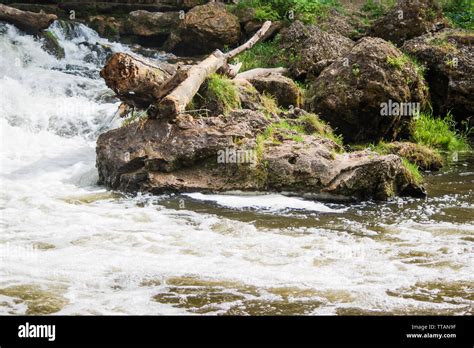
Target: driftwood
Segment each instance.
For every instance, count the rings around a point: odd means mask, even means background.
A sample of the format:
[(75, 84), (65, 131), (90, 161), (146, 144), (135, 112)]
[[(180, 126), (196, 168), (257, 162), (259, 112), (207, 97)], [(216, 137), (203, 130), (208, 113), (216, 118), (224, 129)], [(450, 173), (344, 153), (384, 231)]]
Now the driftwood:
[(1, 4), (0, 5), (0, 20), (5, 21), (14, 25), (20, 29), (28, 33), (32, 34), (36, 34), (45, 29), (49, 27), (52, 22), (57, 19), (57, 16), (53, 14), (37, 13), (28, 11), (24, 11)]
[(116, 53), (110, 58), (100, 74), (107, 84), (125, 104), (133, 108), (147, 109), (151, 117), (163, 117), (172, 118), (184, 111), (208, 76), (218, 71), (231, 77), (235, 77), (242, 64), (229, 65), (228, 62), (242, 52), (254, 46), (267, 31), (272, 23), (268, 21), (262, 27), (251, 39), (244, 44), (225, 54), (218, 50), (199, 63), (192, 65), (179, 65), (162, 62), (154, 62), (150, 60), (125, 53)]
[(274, 74), (286, 75), (289, 71), (285, 68), (281, 67), (279, 68), (258, 68), (250, 70), (240, 73), (235, 76), (236, 79), (244, 79), (248, 80), (253, 79), (260, 77), (265, 77)]
[(191, 101), (208, 76), (226, 66), (227, 62), (234, 58), (239, 54), (253, 47), (267, 31), (271, 25), (271, 21), (266, 21), (259, 31), (249, 40), (244, 44), (225, 54), (217, 50), (204, 60), (190, 68), (187, 78), (170, 93), (161, 100), (158, 106), (159, 114), (163, 117), (173, 117), (185, 111), (186, 107)]
[(105, 81), (108, 87), (114, 91), (119, 99), (131, 106), (144, 109), (148, 108), (149, 105), (158, 103), (162, 96), (161, 92), (163, 84), (171, 80), (176, 73), (178, 69), (176, 65), (164, 63), (156, 63), (146, 59), (125, 53), (115, 53), (108, 61), (104, 68), (101, 70), (100, 75)]

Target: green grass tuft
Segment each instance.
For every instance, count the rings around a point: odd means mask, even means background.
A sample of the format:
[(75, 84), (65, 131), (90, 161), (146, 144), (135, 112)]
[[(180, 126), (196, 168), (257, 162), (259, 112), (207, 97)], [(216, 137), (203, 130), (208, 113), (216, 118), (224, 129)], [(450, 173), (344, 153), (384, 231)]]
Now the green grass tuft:
[(413, 179), (415, 183), (420, 184), (423, 182), (423, 177), (417, 165), (410, 162), (405, 158), (402, 158), (402, 161), (403, 165), (407, 170), (409, 174)]
[(470, 146), (468, 142), (468, 134), (472, 130), (468, 129), (464, 132), (457, 131), (455, 127), (456, 124), (451, 114), (449, 113), (443, 118), (435, 118), (431, 113), (425, 112), (419, 115), (415, 120), (413, 124), (412, 135), (413, 141), (417, 143), (423, 144), (429, 147), (441, 150), (450, 151), (461, 151), (470, 149)]
[(230, 79), (221, 75), (214, 73), (208, 78), (207, 85), (208, 91), (214, 95), (222, 104), (224, 108), (224, 112), (228, 112), (237, 109), (241, 109), (241, 103), (237, 88)]
[(242, 62), (241, 72), (256, 68), (268, 68), (283, 67), (286, 65), (283, 59), (285, 56), (281, 48), (279, 48), (277, 40), (269, 42), (261, 42), (256, 44), (255, 46), (239, 55), (233, 62)]

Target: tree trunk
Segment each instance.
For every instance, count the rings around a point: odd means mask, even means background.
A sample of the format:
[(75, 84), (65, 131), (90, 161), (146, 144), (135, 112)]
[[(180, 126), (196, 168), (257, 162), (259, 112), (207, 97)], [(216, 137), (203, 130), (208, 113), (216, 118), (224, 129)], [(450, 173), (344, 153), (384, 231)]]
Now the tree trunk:
[(157, 63), (125, 53), (115, 53), (108, 61), (104, 68), (101, 70), (100, 75), (105, 81), (108, 87), (114, 91), (119, 99), (131, 106), (143, 109), (147, 108), (152, 104), (156, 104), (162, 97), (161, 92), (162, 86), (174, 76), (177, 70), (177, 66), (166, 63)]
[(5, 21), (14, 25), (20, 29), (30, 34), (35, 34), (49, 27), (52, 22), (57, 19), (57, 16), (53, 14), (38, 13), (26, 11), (24, 11), (1, 4), (0, 5), (0, 20)]

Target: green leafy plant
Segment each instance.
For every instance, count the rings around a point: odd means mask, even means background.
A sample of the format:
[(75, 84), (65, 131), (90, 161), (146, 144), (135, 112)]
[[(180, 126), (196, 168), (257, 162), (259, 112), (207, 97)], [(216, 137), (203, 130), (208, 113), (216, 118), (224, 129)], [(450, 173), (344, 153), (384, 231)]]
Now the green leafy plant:
[(402, 158), (402, 161), (403, 165), (407, 170), (409, 174), (417, 184), (419, 184), (423, 182), (423, 177), (417, 165), (410, 162), (405, 158)]
[(222, 103), (225, 112), (241, 108), (241, 103), (239, 95), (236, 87), (229, 78), (223, 76), (215, 73), (208, 78), (207, 87), (209, 92), (216, 97), (216, 99)]

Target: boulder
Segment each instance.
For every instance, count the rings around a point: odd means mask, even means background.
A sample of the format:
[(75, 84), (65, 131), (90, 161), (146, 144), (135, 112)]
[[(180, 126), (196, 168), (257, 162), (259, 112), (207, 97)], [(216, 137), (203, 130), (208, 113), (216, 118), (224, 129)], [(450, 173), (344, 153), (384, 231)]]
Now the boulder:
[(139, 10), (130, 12), (123, 29), (125, 33), (144, 37), (164, 35), (169, 35), (173, 29), (179, 26), (180, 21), (181, 21), (179, 12), (151, 12), (143, 10)]
[(216, 49), (222, 49), (226, 46), (233, 46), (239, 43), (241, 33), (239, 19), (234, 15), (227, 11), (225, 5), (218, 3), (210, 3), (200, 6), (196, 6), (185, 15), (185, 19), (180, 21), (179, 27), (171, 34), (169, 39), (165, 44), (165, 48), (182, 55), (201, 55), (210, 53)]
[(444, 28), (447, 24), (443, 17), (441, 8), (436, 0), (399, 0), (395, 6), (384, 16), (375, 21), (369, 31), (369, 35), (382, 38), (397, 45), (401, 45), (405, 41), (418, 36)]
[(314, 76), (320, 75), (321, 67), (318, 63), (321, 61), (333, 60), (346, 54), (354, 44), (353, 41), (337, 33), (331, 33), (323, 31), (316, 26), (306, 25), (299, 21), (295, 21), (287, 28), (281, 31), (280, 46), (287, 52), (290, 72), (292, 77), (301, 79), (309, 75)]
[(382, 156), (367, 152), (344, 154), (336, 153), (341, 147), (330, 139), (316, 134), (296, 136), (283, 133), (293, 131), (284, 127), (278, 141), (258, 137), (273, 123), (261, 112), (246, 110), (236, 110), (227, 116), (195, 118), (189, 115), (179, 115), (175, 122), (169, 123), (162, 119), (145, 120), (123, 126), (99, 136), (97, 143), (97, 164), (100, 182), (109, 188), (133, 193), (145, 192), (154, 194), (192, 192), (221, 192), (234, 190), (280, 192), (291, 193), (315, 198), (335, 200), (360, 199), (385, 199), (396, 194), (424, 195), (423, 189), (415, 183), (397, 155)]
[(114, 17), (99, 15), (97, 16), (92, 16), (88, 18), (88, 22), (90, 27), (99, 33), (100, 36), (111, 39), (118, 39), (123, 27), (123, 23), (119, 20)]
[(466, 120), (474, 116), (474, 38), (473, 32), (451, 29), (445, 29), (433, 35), (428, 34), (405, 42), (401, 49), (415, 57), (426, 66), (426, 80), (429, 85), (433, 108), (436, 114), (443, 115), (450, 111), (458, 122)]
[(427, 90), (423, 78), (409, 58), (405, 56), (393, 45), (381, 39), (367, 37), (360, 40), (352, 49), (347, 56), (338, 59), (324, 70), (311, 84), (307, 96), (307, 107), (310, 111), (320, 114), (321, 118), (329, 122), (336, 132), (342, 134), (346, 142), (370, 142), (385, 139), (390, 141), (402, 136), (407, 136), (411, 120), (417, 110), (423, 109), (427, 101)]
[(293, 80), (279, 74), (272, 73), (265, 76), (259, 76), (249, 79), (249, 81), (259, 92), (268, 94), (274, 97), (278, 105), (287, 108), (291, 106), (296, 107), (300, 107), (302, 103), (302, 96), (299, 88)]

